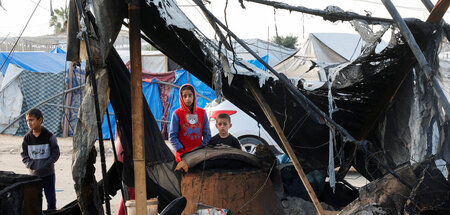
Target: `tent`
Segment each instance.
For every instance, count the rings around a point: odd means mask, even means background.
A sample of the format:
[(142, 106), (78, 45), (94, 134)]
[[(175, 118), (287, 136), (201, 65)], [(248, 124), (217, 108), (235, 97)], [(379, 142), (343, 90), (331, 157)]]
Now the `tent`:
[[(63, 92), (65, 88), (64, 80), (66, 67), (65, 54), (57, 53), (31, 52), (15, 52), (11, 54), (4, 52), (0, 52), (0, 62), (2, 66), (0, 70), (3, 78), (0, 90), (0, 129), (1, 133), (20, 135), (24, 135), (29, 130), (24, 117), (17, 120), (19, 116), (31, 108), (38, 106), (44, 114), (44, 121), (43, 125), (50, 131), (59, 136), (61, 132), (60, 121), (63, 115), (62, 104)], [(7, 126), (14, 122), (17, 121), (11, 126), (5, 130)]]
[(54, 49), (49, 52), (51, 53), (57, 53), (66, 54), (66, 52), (62, 49), (58, 47), (54, 48)]
[[(311, 33), (303, 44), (299, 51), (287, 59), (278, 64), (273, 68), (278, 72), (283, 73), (290, 78), (303, 78), (312, 81), (322, 81), (326, 80), (325, 73), (318, 68), (318, 66), (323, 67), (334, 64), (348, 62), (356, 59), (361, 53), (361, 51), (365, 44), (359, 35), (344, 33)], [(375, 52), (379, 52), (388, 45), (382, 41), (376, 48)]]

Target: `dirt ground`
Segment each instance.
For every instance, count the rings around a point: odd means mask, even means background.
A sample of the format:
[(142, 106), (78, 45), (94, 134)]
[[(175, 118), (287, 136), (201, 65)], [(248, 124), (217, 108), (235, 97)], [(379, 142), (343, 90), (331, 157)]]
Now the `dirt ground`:
[[(72, 160), (72, 137), (67, 138), (57, 138), (61, 154), (59, 160), (55, 163), (56, 179), (56, 188), (57, 208), (61, 208), (72, 201), (76, 199), (76, 196), (74, 188), (74, 182), (72, 178), (71, 168)], [(23, 137), (7, 135), (0, 135), (0, 170), (5, 171), (11, 171), (20, 174), (28, 174), (28, 171), (23, 163), (22, 163), (20, 154), (21, 152), (21, 145)], [(358, 173), (350, 171), (346, 178), (347, 181), (356, 187), (360, 187), (368, 183), (368, 181)], [(108, 168), (112, 164), (114, 159), (110, 141), (106, 141), (104, 142), (106, 154), (106, 163)], [(111, 199), (111, 214), (117, 214), (117, 210), (120, 203), (120, 190), (116, 196)], [(100, 153), (98, 153), (97, 161), (95, 165), (96, 169), (96, 176), (97, 180), (102, 179), (101, 174)], [(43, 210), (47, 208), (45, 197), (43, 197)], [(98, 149), (98, 144), (95, 145)]]

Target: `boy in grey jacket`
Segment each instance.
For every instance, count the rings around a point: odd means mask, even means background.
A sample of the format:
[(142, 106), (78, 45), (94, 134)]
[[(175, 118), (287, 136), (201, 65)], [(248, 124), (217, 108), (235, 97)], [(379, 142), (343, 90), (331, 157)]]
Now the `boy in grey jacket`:
[(39, 176), (42, 180), (44, 191), (47, 201), (47, 209), (50, 210), (56, 209), (55, 177), (54, 163), (58, 160), (60, 153), (57, 141), (56, 136), (42, 126), (43, 118), (42, 112), (38, 109), (35, 108), (28, 111), (26, 115), (27, 125), (32, 130), (25, 135), (22, 145), (22, 152), (21, 154), (23, 162), (33, 175)]

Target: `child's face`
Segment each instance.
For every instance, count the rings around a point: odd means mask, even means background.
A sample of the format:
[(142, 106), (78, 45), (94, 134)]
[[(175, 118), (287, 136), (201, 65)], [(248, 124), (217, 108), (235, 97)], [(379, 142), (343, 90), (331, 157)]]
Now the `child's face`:
[(26, 115), (26, 119), (28, 127), (32, 130), (38, 130), (40, 128), (43, 121), (43, 118), (37, 119), (35, 116), (31, 115)]
[(182, 99), (185, 105), (190, 108), (192, 107), (194, 99), (194, 95), (192, 91), (189, 89), (187, 89), (182, 91)]
[(216, 123), (216, 127), (218, 130), (220, 135), (228, 135), (228, 131), (231, 127), (232, 125), (229, 121), (228, 119), (217, 118)]

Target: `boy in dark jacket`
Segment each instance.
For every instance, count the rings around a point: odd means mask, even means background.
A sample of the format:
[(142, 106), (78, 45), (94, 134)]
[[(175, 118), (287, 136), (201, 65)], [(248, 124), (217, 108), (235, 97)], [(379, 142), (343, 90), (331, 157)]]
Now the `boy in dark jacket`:
[(209, 143), (211, 145), (220, 145), (218, 144), (226, 145), (239, 149), (241, 149), (241, 145), (238, 139), (236, 138), (228, 132), (232, 125), (231, 123), (231, 119), (229, 115), (225, 113), (222, 113), (217, 116), (216, 121), (216, 125), (215, 125), (219, 132), (219, 133), (212, 137)]
[(23, 162), (30, 171), (30, 174), (40, 177), (42, 181), (45, 195), (48, 203), (47, 208), (49, 210), (56, 209), (55, 177), (54, 163), (58, 160), (60, 153), (57, 141), (56, 136), (54, 135), (42, 126), (43, 118), (42, 112), (38, 109), (35, 108), (28, 111), (26, 115), (26, 118), (28, 126), (31, 130), (24, 137), (22, 145), (22, 152), (21, 154)]

